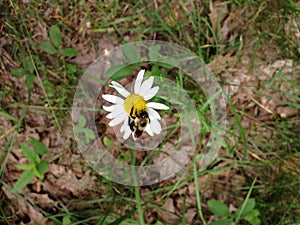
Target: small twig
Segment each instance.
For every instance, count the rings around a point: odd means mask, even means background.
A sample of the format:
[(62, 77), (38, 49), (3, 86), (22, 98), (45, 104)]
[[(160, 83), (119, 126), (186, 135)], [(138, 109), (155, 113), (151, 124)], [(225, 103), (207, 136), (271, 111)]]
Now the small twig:
[(272, 114), (274, 114), (272, 111), (264, 106), (251, 96), (250, 97), (252, 101), (253, 101), (259, 106), (265, 110), (269, 113)]

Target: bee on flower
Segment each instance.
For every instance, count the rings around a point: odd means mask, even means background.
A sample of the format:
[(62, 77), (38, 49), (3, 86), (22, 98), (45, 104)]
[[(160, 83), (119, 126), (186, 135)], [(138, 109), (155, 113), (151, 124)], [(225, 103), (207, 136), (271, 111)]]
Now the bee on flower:
[(155, 96), (159, 90), (159, 86), (152, 87), (154, 79), (153, 75), (147, 79), (148, 80), (143, 81), (145, 70), (140, 70), (135, 81), (134, 86), (134, 93), (131, 93), (128, 91), (120, 84), (118, 82), (112, 81), (110, 87), (114, 88), (123, 98), (116, 96), (108, 94), (103, 94), (102, 97), (107, 101), (114, 104), (110, 106), (103, 106), (103, 109), (108, 112), (110, 112), (106, 117), (110, 119), (109, 126), (115, 126), (121, 123), (123, 123), (120, 129), (121, 132), (123, 132), (123, 139), (125, 140), (129, 138), (131, 133), (134, 140), (135, 140), (141, 136), (145, 130), (151, 137), (155, 134), (159, 134), (162, 129), (159, 120), (161, 120), (161, 116), (159, 114), (156, 110), (166, 110), (170, 108), (162, 103), (152, 102), (147, 102)]

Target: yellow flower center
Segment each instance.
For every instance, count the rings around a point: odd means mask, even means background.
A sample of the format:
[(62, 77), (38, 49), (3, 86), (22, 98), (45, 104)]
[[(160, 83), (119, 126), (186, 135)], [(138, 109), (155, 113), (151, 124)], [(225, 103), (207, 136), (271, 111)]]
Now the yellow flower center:
[[(143, 97), (137, 94), (130, 94), (124, 101), (124, 108), (128, 115), (130, 115), (131, 112), (133, 114), (130, 116), (136, 116), (136, 114), (143, 110), (147, 109), (146, 102)], [(133, 107), (133, 111), (132, 109)]]

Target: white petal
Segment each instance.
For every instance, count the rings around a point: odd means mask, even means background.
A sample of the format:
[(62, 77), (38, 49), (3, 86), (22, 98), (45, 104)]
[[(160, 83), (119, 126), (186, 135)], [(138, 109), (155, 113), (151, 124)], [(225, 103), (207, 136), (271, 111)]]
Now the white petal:
[(151, 122), (150, 120), (150, 127), (153, 132), (153, 133), (158, 134), (160, 133), (162, 129), (160, 124), (158, 120), (154, 118), (150, 118)]
[(112, 112), (114, 108), (114, 105), (108, 106), (104, 106), (103, 104), (103, 109), (108, 112)]
[(117, 116), (118, 117), (113, 118), (113, 121), (112, 119), (108, 125), (111, 126), (115, 126), (119, 124), (125, 120), (127, 120), (127, 115), (125, 114), (121, 114)]
[(112, 87), (120, 94), (124, 97), (126, 98), (126, 97), (130, 95), (130, 93), (120, 84), (118, 82), (112, 81), (112, 85), (108, 85), (111, 87)]
[(147, 108), (147, 110), (150, 116), (158, 120), (162, 119), (161, 118), (161, 117), (158, 112), (151, 108)]
[(140, 88), (139, 93), (136, 94), (141, 94), (139, 95), (144, 96), (144, 94), (148, 92), (151, 88), (153, 84), (154, 78), (152, 75), (151, 77), (143, 82)]
[(125, 101), (121, 98), (120, 97), (108, 94), (104, 94), (103, 93), (102, 98), (109, 102), (114, 103), (123, 104), (124, 102)]
[(137, 76), (134, 87), (134, 93), (137, 93), (135, 94), (139, 93), (143, 78), (145, 71), (146, 70), (140, 70)]
[(150, 108), (162, 110), (166, 110), (170, 108), (169, 107), (161, 103), (151, 102), (147, 103), (146, 106)]
[(154, 134), (151, 129), (150, 125), (148, 125), (145, 130), (150, 136), (153, 136)]
[(114, 105), (114, 107), (112, 113), (113, 118), (114, 118), (121, 114), (121, 113), (126, 114), (123, 104), (118, 104)]
[(123, 138), (124, 140), (128, 139), (131, 133), (131, 131), (128, 125), (127, 127), (126, 125), (125, 129), (125, 133), (124, 131)]
[(132, 131), (132, 136), (135, 142), (136, 139), (133, 132)]
[(120, 132), (124, 132), (126, 127), (127, 125), (128, 127), (128, 121), (126, 120), (124, 120), (124, 122), (120, 129)]
[(110, 113), (106, 115), (106, 118), (110, 119), (114, 118), (113, 117), (112, 113)]
[(117, 105), (107, 106), (103, 106), (103, 109), (108, 112), (113, 112), (109, 114), (113, 115), (112, 116), (112, 117), (116, 117), (118, 115), (122, 113), (126, 113), (124, 107), (124, 105), (122, 104), (115, 104)]
[(159, 89), (159, 88), (160, 87), (156, 86), (152, 88), (147, 91), (144, 95), (144, 99), (147, 101), (154, 97), (157, 93)]

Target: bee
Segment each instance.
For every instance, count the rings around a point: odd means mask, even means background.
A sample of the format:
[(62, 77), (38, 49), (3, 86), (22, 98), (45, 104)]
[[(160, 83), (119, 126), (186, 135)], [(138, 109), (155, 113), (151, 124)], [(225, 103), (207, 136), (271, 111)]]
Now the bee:
[(134, 136), (135, 138), (139, 138), (143, 133), (150, 122), (150, 119), (147, 111), (145, 110), (147, 109), (138, 109), (134, 106), (133, 105), (130, 111), (130, 114), (128, 118), (128, 124), (131, 130), (134, 134)]

